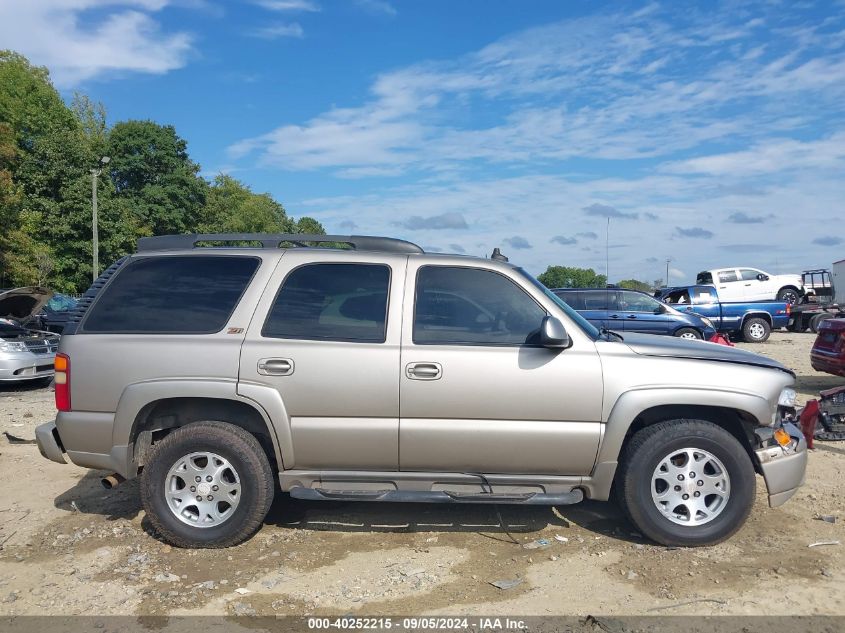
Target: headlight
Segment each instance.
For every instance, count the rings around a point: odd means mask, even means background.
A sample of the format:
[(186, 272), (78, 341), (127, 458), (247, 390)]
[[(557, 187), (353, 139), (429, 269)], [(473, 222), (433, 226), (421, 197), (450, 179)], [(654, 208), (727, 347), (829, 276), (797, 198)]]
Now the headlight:
[(702, 321), (709, 327), (715, 329), (715, 327), (713, 323), (710, 319), (706, 317), (702, 317)]
[(779, 397), (778, 402), (778, 406), (792, 407), (796, 407), (796, 393), (794, 389), (786, 387), (782, 390)]
[(27, 351), (26, 345), (22, 342), (4, 342), (0, 344), (0, 351), (7, 352), (22, 352)]

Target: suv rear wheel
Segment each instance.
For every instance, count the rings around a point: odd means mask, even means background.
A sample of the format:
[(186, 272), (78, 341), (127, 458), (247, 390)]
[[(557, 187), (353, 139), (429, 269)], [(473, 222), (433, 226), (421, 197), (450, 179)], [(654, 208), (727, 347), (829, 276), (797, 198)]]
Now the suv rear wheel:
[(748, 455), (737, 439), (726, 430), (710, 422), (699, 420), (669, 420), (646, 427), (635, 434), (625, 448), (617, 481), (618, 497), (628, 517), (650, 539), (665, 545), (688, 546), (703, 546), (721, 542), (739, 530), (749, 515), (754, 501), (756, 481), (753, 466)]
[(243, 429), (228, 423), (210, 421), (189, 424), (174, 431), (154, 445), (150, 457), (141, 474), (141, 494), (143, 506), (152, 523), (166, 542), (179, 547), (198, 548), (220, 548), (235, 545), (247, 539), (258, 530), (271, 505), (274, 494), (274, 478), (266, 454), (254, 436)]

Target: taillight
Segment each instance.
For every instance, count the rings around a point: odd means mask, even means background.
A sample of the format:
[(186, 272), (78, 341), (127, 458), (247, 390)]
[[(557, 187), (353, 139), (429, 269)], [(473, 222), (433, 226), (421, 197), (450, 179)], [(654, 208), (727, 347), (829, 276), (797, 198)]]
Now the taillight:
[(65, 412), (71, 410), (70, 391), (70, 360), (68, 356), (61, 353), (57, 353), (54, 361), (55, 373), (55, 401), (57, 410)]
[(793, 306), (789, 303), (787, 303), (786, 312), (787, 315), (791, 315), (792, 307)]

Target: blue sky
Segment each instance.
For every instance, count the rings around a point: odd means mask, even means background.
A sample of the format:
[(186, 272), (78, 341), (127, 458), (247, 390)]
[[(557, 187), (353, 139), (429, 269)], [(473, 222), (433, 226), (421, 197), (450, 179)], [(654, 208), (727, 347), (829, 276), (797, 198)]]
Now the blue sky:
[(48, 67), (64, 97), (79, 89), (105, 104), (111, 121), (142, 117), (174, 125), (208, 178), (223, 170), (282, 201), (292, 216), (313, 215), (331, 232), (393, 235), (444, 251), (489, 254), (494, 245), (535, 274), (552, 264), (605, 268), (605, 233), (610, 216), (610, 279), (663, 277), (669, 257), (673, 283), (693, 279), (698, 270), (731, 265), (754, 266), (774, 272), (795, 272), (845, 258), (845, 4), (838, 2), (615, 3), (546, 1), (253, 0), (1, 0), (0, 48), (11, 48)]

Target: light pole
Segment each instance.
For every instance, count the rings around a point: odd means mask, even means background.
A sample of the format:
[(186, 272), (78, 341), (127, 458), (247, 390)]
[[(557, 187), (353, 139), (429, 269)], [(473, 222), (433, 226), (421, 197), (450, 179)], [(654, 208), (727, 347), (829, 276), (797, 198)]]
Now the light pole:
[(99, 162), (99, 166), (90, 170), (92, 177), (92, 234), (93, 238), (92, 251), (93, 256), (92, 269), (92, 280), (95, 282), (99, 275), (98, 248), (98, 215), (97, 192), (98, 178), (101, 174), (103, 169), (111, 159), (107, 156), (103, 156)]

